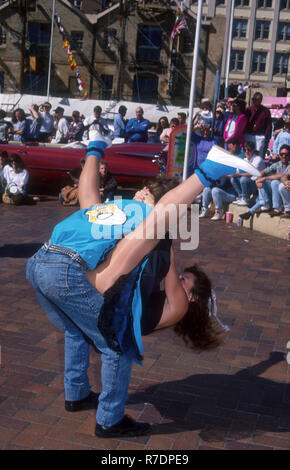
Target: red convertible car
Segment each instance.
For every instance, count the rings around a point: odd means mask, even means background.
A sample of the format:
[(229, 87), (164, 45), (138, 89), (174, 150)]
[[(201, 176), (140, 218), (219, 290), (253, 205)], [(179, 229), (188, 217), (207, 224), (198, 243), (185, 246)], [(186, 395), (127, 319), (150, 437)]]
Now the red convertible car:
[[(85, 148), (80, 149), (66, 148), (59, 144), (41, 144), (37, 145), (28, 143), (22, 144), (17, 142), (6, 144), (0, 144), (0, 150), (6, 150), (8, 154), (15, 153), (19, 154), (30, 174), (29, 191), (56, 193), (66, 184), (67, 178), (67, 172), (80, 167), (80, 159), (85, 156)], [(119, 185), (126, 185), (139, 186), (144, 179), (156, 176), (159, 172), (159, 166), (152, 161), (155, 154), (161, 151), (164, 146), (163, 144), (149, 143), (125, 143), (113, 145), (105, 150), (104, 155), (104, 160), (108, 162), (109, 171), (114, 175)]]

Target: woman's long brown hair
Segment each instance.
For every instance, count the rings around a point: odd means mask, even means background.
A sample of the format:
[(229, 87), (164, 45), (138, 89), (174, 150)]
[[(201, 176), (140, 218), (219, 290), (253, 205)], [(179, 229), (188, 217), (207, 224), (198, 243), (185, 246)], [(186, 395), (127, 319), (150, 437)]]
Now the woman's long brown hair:
[(193, 266), (184, 270), (194, 275), (194, 284), (192, 292), (196, 299), (194, 302), (190, 302), (188, 310), (185, 316), (176, 324), (174, 329), (176, 333), (182, 337), (186, 344), (189, 344), (192, 349), (203, 350), (208, 350), (213, 349), (220, 345), (223, 341), (223, 334), (214, 319), (210, 316), (209, 307), (209, 301), (211, 298), (212, 285), (210, 279), (196, 264)]

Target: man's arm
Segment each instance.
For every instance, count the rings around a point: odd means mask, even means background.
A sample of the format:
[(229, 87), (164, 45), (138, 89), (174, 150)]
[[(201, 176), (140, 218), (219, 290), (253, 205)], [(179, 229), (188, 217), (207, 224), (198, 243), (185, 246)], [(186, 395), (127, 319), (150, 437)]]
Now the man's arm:
[[(92, 205), (99, 204), (101, 201), (99, 189), (99, 159), (97, 155), (93, 154), (86, 157), (86, 161), (81, 173), (79, 181), (78, 196), (81, 209), (85, 209), (91, 207)], [(100, 157), (102, 156), (102, 152), (99, 152)]]

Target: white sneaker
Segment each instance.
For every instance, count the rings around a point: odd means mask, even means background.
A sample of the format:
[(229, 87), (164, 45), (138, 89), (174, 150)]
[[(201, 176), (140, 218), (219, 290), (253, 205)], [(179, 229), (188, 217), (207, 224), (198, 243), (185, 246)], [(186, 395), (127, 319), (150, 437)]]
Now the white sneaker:
[(241, 198), (237, 203), (238, 206), (248, 206), (249, 202), (249, 200), (247, 199)]
[(238, 204), (240, 200), (240, 198), (235, 199), (237, 200), (232, 201), (232, 204)]
[(199, 218), (204, 218), (209, 217), (210, 213), (210, 209), (206, 208), (203, 207), (200, 214), (199, 213)]
[(210, 219), (213, 220), (221, 220), (223, 218), (224, 212), (225, 211), (220, 210), (216, 210), (215, 215)]

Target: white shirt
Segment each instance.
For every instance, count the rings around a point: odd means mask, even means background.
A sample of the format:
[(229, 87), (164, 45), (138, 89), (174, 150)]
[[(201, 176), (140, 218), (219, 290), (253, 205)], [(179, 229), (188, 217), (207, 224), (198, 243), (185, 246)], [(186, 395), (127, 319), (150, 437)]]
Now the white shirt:
[(3, 175), (8, 185), (12, 183), (16, 184), (22, 194), (25, 190), (25, 186), (28, 184), (29, 175), (28, 171), (25, 169), (20, 172), (21, 173), (16, 173), (13, 168), (9, 165), (5, 165), (3, 173)]
[(61, 141), (62, 137), (65, 137), (68, 131), (68, 126), (69, 128), (68, 121), (64, 118), (63, 117), (58, 121), (57, 125), (57, 129), (55, 139), (52, 140), (56, 143), (62, 142)]
[[(264, 160), (259, 156), (255, 154), (250, 158), (252, 159), (248, 160), (250, 164), (252, 164), (255, 168), (259, 170), (260, 172), (266, 168), (266, 166)], [(251, 178), (254, 182), (258, 177), (256, 176), (251, 176)]]
[(95, 115), (91, 115), (84, 120), (83, 123), (85, 127), (89, 126), (89, 131), (96, 130), (101, 133), (102, 133), (102, 129), (100, 128), (99, 124), (93, 122), (97, 120), (97, 119), (102, 122), (103, 128), (107, 131), (109, 131), (109, 128), (106, 120), (103, 118), (102, 117), (96, 118)]

